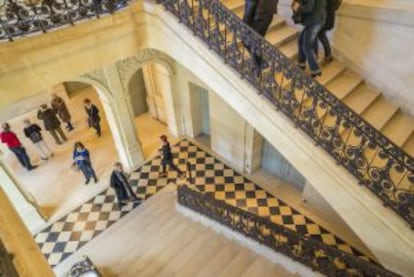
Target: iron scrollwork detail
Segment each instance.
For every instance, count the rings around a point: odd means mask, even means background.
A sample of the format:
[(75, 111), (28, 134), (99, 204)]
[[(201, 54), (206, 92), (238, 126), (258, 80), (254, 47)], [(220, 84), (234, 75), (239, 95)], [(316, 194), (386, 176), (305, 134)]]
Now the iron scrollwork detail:
[(66, 25), (74, 25), (80, 21), (92, 18), (98, 18), (102, 15), (115, 12), (127, 6), (129, 0), (25, 0), (6, 0), (5, 5), (0, 8), (0, 41), (5, 40), (13, 41), (17, 38), (25, 36), (34, 33), (41, 32), (45, 33), (51, 29)]
[(308, 236), (297, 233), (285, 227), (258, 216), (214, 198), (213, 197), (185, 186), (180, 186), (178, 189), (178, 203), (183, 206), (208, 217), (233, 230), (240, 233), (273, 250), (281, 253), (307, 266), (328, 276), (374, 276), (393, 277), (398, 275), (362, 258), (354, 256), (343, 251), (323, 243)]
[[(392, 142), (325, 88), (317, 82), (304, 74), (302, 70), (264, 39), (239, 19), (233, 12), (229, 10), (218, 0), (159, 0), (161, 4), (174, 15), (210, 48), (223, 58), (225, 62), (239, 72), (241, 76), (257, 89), (258, 93), (262, 95), (279, 110), (287, 116), (301, 129), (313, 139), (315, 143), (327, 151), (337, 162), (343, 166), (358, 179), (360, 184), (366, 187), (379, 197), (385, 206), (390, 207), (405, 220), (414, 230), (414, 158)], [(261, 69), (255, 68), (252, 57), (251, 52), (261, 55), (263, 61)], [(249, 52), (245, 46), (249, 47)]]

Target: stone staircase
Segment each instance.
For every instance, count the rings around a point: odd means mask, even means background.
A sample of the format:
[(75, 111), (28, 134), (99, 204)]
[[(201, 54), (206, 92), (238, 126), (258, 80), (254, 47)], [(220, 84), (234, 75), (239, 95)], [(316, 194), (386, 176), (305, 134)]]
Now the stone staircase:
[[(321, 84), (325, 86), (331, 92), (340, 99), (369, 123), (387, 137), (398, 146), (405, 150), (409, 155), (414, 156), (414, 118), (404, 112), (396, 105), (387, 100), (381, 93), (381, 92), (367, 84), (360, 76), (339, 62), (335, 61), (322, 66), (323, 75), (315, 79)], [(299, 31), (292, 27), (288, 26), (286, 20), (276, 15), (266, 35), (266, 39), (286, 56), (292, 60), (296, 60), (298, 53), (297, 38)], [(223, 4), (235, 13), (238, 17), (242, 18), (244, 11), (244, 0), (222, 0)], [(323, 56), (323, 51), (320, 51), (320, 56)]]
[(59, 265), (55, 269), (57, 276), (64, 276), (72, 264), (81, 259), (83, 255), (87, 255), (104, 276), (243, 276), (300, 276), (295, 273), (290, 273), (279, 264), (275, 264), (266, 258), (242, 246), (238, 243), (197, 222), (193, 221), (175, 210), (176, 194), (176, 188), (173, 184), (146, 201), (139, 208), (135, 209)]

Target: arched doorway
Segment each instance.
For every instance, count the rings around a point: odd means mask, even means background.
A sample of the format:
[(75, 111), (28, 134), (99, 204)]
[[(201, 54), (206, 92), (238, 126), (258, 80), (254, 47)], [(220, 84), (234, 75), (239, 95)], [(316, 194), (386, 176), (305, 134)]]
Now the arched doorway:
[[(97, 87), (91, 82), (82, 79), (75, 82), (66, 82), (55, 86), (47, 91), (44, 102), (50, 105), (51, 93), (56, 93), (66, 102), (72, 117), (72, 122), (75, 128), (73, 131), (64, 131), (68, 141), (60, 145), (56, 145), (49, 133), (44, 130), (43, 122), (37, 119), (38, 105), (27, 110), (23, 113), (7, 120), (25, 147), (33, 163), (39, 166), (34, 171), (28, 171), (21, 166), (13, 154), (6, 150), (4, 160), (12, 171), (20, 185), (32, 194), (43, 214), (53, 221), (75, 208), (100, 192), (107, 188), (109, 175), (113, 162), (119, 159), (118, 153), (108, 121), (108, 111), (112, 114), (110, 107), (105, 107), (109, 97), (102, 88)], [(84, 184), (84, 178), (81, 173), (71, 170), (73, 146), (75, 141), (80, 141), (90, 150), (93, 166), (99, 178), (98, 183)], [(23, 135), (23, 121), (27, 118), (41, 127), (44, 139), (54, 153), (53, 157), (46, 161), (42, 161), (38, 152), (33, 143)], [(98, 138), (93, 130), (89, 128), (83, 102), (85, 98), (89, 98), (100, 110), (102, 132), (102, 136)], [(23, 105), (21, 102), (16, 104)]]

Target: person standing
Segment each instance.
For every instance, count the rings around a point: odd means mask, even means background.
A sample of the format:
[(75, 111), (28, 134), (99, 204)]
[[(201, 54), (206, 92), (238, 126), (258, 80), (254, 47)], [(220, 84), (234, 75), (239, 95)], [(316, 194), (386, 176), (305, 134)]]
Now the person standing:
[(56, 93), (52, 94), (52, 100), (51, 104), (52, 108), (56, 110), (59, 117), (62, 122), (66, 123), (66, 129), (71, 132), (74, 128), (71, 122), (71, 116), (66, 104), (63, 99), (56, 94), (54, 94)]
[(39, 111), (37, 115), (38, 119), (42, 120), (44, 124), (45, 129), (51, 134), (57, 144), (62, 144), (62, 141), (66, 143), (67, 139), (60, 126), (61, 124), (58, 118), (57, 117), (57, 111), (48, 107), (46, 104), (42, 104)]
[[(272, 21), (274, 15), (277, 11), (278, 0), (245, 0), (245, 9), (243, 18), (243, 22), (244, 22), (263, 37), (264, 37)], [(253, 59), (259, 69), (262, 64), (262, 56), (259, 54), (253, 53)], [(245, 44), (245, 46), (251, 53), (252, 46)]]
[(26, 137), (27, 137), (31, 140), (38, 150), (40, 154), (41, 159), (44, 160), (48, 160), (51, 156), (52, 158), (53, 154), (49, 147), (43, 139), (40, 126), (34, 123), (32, 124), (29, 119), (26, 119), (22, 122), (24, 122), (25, 127), (23, 131)]
[(120, 208), (124, 205), (126, 204), (127, 200), (132, 198), (134, 202), (139, 202), (141, 201), (136, 195), (133, 191), (129, 183), (127, 173), (123, 170), (123, 166), (120, 162), (116, 162), (113, 167), (113, 170), (110, 179), (110, 185), (115, 191), (117, 196), (118, 202)]
[(97, 136), (100, 137), (101, 135), (100, 118), (99, 113), (99, 109), (89, 100), (91, 99), (86, 98), (84, 101), (85, 110), (87, 114), (88, 118), (88, 123), (89, 127), (93, 127), (96, 131)]
[(173, 160), (173, 156), (171, 150), (171, 149), (167, 136), (164, 135), (160, 136), (160, 137), (162, 145), (160, 149), (159, 149), (162, 155), (162, 162), (161, 160), (162, 168), (162, 172), (161, 177), (166, 177), (167, 175), (166, 170), (166, 166), (168, 165), (170, 169), (176, 170), (181, 177), (185, 177), (185, 173), (180, 170), (174, 163)]
[(316, 77), (322, 74), (314, 52), (314, 48), (316, 41), (318, 35), (325, 23), (326, 17), (326, 0), (299, 0), (292, 3), (292, 8), (295, 15), (299, 18), (301, 23), (304, 27), (299, 36), (298, 43), (299, 53), (298, 60), (298, 64), (304, 71), (306, 67), (306, 62), (308, 63), (312, 77)]
[(74, 144), (73, 159), (74, 163), (84, 175), (86, 180), (85, 179), (85, 184), (89, 183), (91, 178), (93, 178), (95, 183), (99, 182), (98, 181), (90, 159), (90, 155), (89, 152), (81, 142), (77, 142)]
[(2, 143), (5, 143), (8, 147), (15, 155), (23, 167), (30, 171), (36, 168), (38, 167), (36, 165), (32, 165), (29, 157), (25, 149), (22, 145), (22, 144), (14, 132), (11, 131), (11, 129), (10, 125), (6, 122), (2, 124), (2, 131), (0, 134), (0, 138)]

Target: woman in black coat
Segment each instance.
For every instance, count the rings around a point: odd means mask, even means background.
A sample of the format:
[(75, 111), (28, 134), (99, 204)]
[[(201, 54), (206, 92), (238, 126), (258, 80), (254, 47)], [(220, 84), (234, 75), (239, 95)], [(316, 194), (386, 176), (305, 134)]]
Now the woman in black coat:
[(100, 118), (99, 114), (99, 110), (89, 99), (85, 99), (84, 101), (84, 105), (86, 113), (88, 117), (88, 123), (89, 127), (93, 127), (96, 131), (97, 136), (100, 137), (101, 135)]
[(129, 183), (128, 178), (126, 173), (123, 169), (122, 165), (120, 162), (116, 162), (114, 165), (112, 173), (110, 179), (110, 185), (115, 191), (117, 196), (118, 202), (120, 208), (127, 203), (128, 200), (132, 198), (134, 202), (141, 202), (141, 200), (136, 196), (131, 187)]

